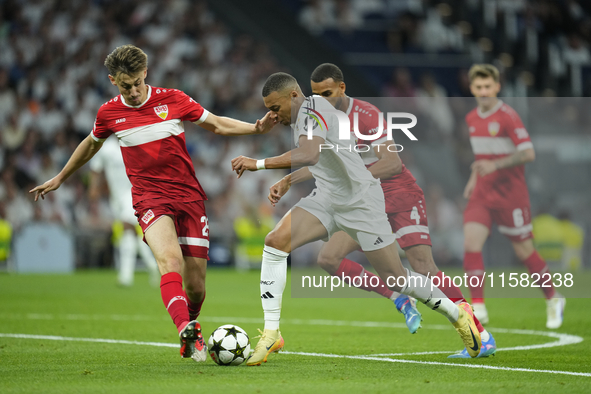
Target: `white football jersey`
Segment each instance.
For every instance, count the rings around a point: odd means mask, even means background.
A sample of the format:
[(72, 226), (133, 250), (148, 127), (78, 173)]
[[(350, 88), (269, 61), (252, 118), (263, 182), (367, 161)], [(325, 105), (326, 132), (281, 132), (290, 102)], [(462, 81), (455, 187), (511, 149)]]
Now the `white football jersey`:
[(317, 95), (306, 98), (299, 110), (294, 127), (295, 131), (294, 136), (296, 146), (299, 146), (299, 137), (308, 134), (307, 124), (313, 127), (312, 135), (322, 137), (325, 141), (321, 147), (320, 156), (317, 164), (309, 168), (316, 181), (316, 187), (329, 197), (333, 205), (346, 206), (359, 200), (371, 185), (379, 185), (379, 180), (375, 179), (365, 166), (362, 157), (355, 151), (356, 143), (355, 135), (351, 135), (350, 128), (346, 130), (350, 139), (339, 139), (339, 123), (337, 111), (341, 113), (343, 118), (347, 120), (347, 115), (343, 112), (335, 109), (329, 101)]

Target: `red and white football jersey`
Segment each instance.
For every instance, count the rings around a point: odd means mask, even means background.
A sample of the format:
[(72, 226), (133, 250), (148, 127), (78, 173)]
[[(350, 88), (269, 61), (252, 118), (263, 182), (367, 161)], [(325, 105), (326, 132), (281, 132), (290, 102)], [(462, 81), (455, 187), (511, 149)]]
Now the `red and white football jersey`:
[(157, 199), (161, 203), (172, 201), (198, 201), (208, 199), (196, 177), (193, 164), (186, 148), (183, 121), (202, 123), (210, 113), (181, 90), (152, 87), (148, 85), (147, 101), (137, 107), (126, 104), (120, 94), (104, 104), (99, 109), (91, 135), (96, 141), (102, 141), (114, 133), (118, 137), (127, 174), (132, 185), (133, 207), (141, 201)]
[[(352, 134), (354, 125), (354, 114), (358, 113), (358, 129), (361, 135), (371, 135), (377, 133), (379, 118), (379, 109), (369, 102), (351, 98), (349, 100), (349, 106), (346, 112), (349, 118)], [(395, 191), (422, 192), (411, 172), (410, 172), (403, 163), (401, 173), (385, 179), (380, 179), (384, 193)], [(358, 144), (372, 147), (365, 152), (362, 149), (361, 155), (367, 169), (379, 161), (371, 144), (380, 144), (387, 141), (387, 136), (384, 131), (387, 130), (385, 116), (383, 127), (384, 133), (381, 138), (374, 141), (359, 139)], [(383, 145), (380, 149), (387, 149)]]
[[(475, 160), (487, 159), (494, 160), (513, 154), (518, 151), (534, 147), (529, 135), (516, 111), (500, 100), (489, 112), (483, 113), (477, 108), (467, 114), (466, 121), (469, 128), (471, 145), (475, 156)], [(500, 207), (509, 206), (516, 202), (529, 202), (529, 196), (524, 174), (524, 164), (509, 168), (501, 169), (483, 177), (478, 176), (476, 186), (471, 198), (482, 200), (492, 207)]]

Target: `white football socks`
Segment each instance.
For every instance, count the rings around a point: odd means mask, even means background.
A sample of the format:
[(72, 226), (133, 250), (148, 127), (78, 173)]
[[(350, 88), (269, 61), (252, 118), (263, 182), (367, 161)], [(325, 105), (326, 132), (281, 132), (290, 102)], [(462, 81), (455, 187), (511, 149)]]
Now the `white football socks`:
[(266, 245), (264, 247), (261, 269), (261, 278), (260, 285), (261, 299), (264, 313), (265, 329), (275, 330), (279, 329), (279, 325), (281, 310), (282, 296), (286, 285), (287, 265), (287, 258), (289, 254)]
[(120, 263), (118, 279), (121, 285), (130, 286), (133, 284), (137, 249), (137, 233), (133, 230), (125, 230), (119, 242), (119, 265)]
[(415, 298), (429, 307), (447, 317), (450, 322), (453, 323), (457, 322), (459, 315), (459, 311), (458, 306), (453, 303), (441, 290), (432, 284), (431, 279), (421, 274), (407, 270), (407, 277), (406, 286), (400, 291), (402, 293)]

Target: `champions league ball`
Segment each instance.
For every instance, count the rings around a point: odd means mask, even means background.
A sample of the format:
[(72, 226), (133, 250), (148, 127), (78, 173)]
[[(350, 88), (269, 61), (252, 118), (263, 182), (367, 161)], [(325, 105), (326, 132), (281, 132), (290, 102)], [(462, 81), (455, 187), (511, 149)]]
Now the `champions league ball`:
[(241, 328), (235, 325), (227, 324), (216, 329), (211, 335), (208, 341), (208, 351), (213, 361), (220, 365), (238, 365), (244, 362), (248, 357), (250, 353), (250, 341), (246, 332)]

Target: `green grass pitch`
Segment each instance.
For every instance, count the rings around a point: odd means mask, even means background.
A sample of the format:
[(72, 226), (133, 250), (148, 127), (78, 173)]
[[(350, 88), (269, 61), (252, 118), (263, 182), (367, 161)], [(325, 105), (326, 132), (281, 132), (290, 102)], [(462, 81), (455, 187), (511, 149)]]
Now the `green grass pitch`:
[[(489, 300), (490, 328), (500, 349), (496, 356), (486, 359), (458, 360), (447, 359), (447, 353), (411, 354), (429, 352), (453, 352), (462, 348), (462, 342), (444, 317), (421, 306), (424, 327), (415, 335), (410, 335), (391, 302), (383, 299), (314, 299), (290, 298), (289, 282), (283, 302), (282, 333), (286, 343), (284, 353), (270, 355), (269, 362), (259, 367), (220, 367), (211, 360), (201, 364), (179, 357), (176, 330), (162, 304), (159, 289), (149, 286), (147, 275), (137, 274), (135, 287), (128, 289), (116, 287), (114, 271), (83, 271), (72, 275), (0, 275), (0, 393), (177, 393), (196, 392), (219, 393), (403, 393), (407, 392), (476, 393), (522, 393), (591, 392), (591, 316), (588, 299), (568, 299), (563, 327), (553, 332), (545, 328), (545, 302), (540, 298)], [(257, 271), (239, 273), (232, 270), (212, 269), (208, 272), (207, 297), (200, 319), (206, 340), (216, 327), (230, 322), (248, 331), (254, 346), (257, 329), (263, 326)], [(14, 334), (49, 336), (42, 339), (18, 338)], [(132, 344), (117, 341), (149, 342), (153, 344)], [(555, 373), (564, 371), (582, 373), (578, 375)], [(579, 336), (583, 342), (567, 344)], [(553, 343), (551, 347), (534, 347)]]

